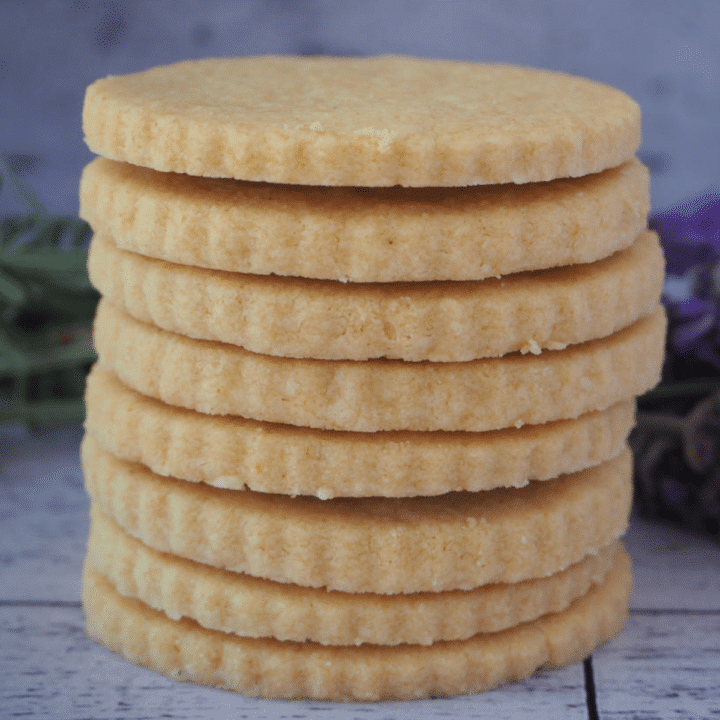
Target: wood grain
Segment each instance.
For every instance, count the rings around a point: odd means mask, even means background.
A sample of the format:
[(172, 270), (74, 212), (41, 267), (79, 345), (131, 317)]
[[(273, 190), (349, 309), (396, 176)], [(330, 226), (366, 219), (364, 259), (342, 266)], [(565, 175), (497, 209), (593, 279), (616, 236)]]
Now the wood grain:
[(720, 612), (689, 611), (685, 612), (653, 611), (635, 612), (631, 614), (626, 631), (604, 650), (595, 654), (593, 662), (598, 707), (606, 718), (673, 718), (677, 720), (717, 719), (720, 706)]

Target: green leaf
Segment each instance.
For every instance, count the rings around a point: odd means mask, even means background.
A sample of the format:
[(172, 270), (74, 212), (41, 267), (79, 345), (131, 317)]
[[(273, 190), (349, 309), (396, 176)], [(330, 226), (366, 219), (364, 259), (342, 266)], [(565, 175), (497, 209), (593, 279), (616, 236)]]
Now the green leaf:
[(32, 428), (48, 423), (82, 421), (84, 414), (83, 396), (87, 371), (96, 358), (92, 345), (92, 322), (99, 295), (90, 284), (87, 274), (87, 245), (92, 232), (87, 223), (74, 216), (49, 216), (31, 189), (23, 184), (4, 159), (0, 158), (0, 190), (10, 187), (27, 207), (25, 216), (0, 217), (0, 423), (21, 422)]
[(30, 298), (30, 294), (26, 285), (15, 278), (9, 273), (4, 271), (0, 263), (0, 299), (12, 306), (19, 306), (28, 302)]
[(12, 275), (17, 279), (28, 283), (33, 282), (42, 284), (49, 290), (60, 290), (84, 294), (93, 292), (87, 273), (87, 252), (83, 249), (75, 249), (64, 251), (40, 251), (20, 252), (15, 249), (9, 250), (0, 248), (0, 271), (4, 270)]
[(6, 329), (0, 328), (0, 376), (13, 377), (24, 376), (29, 372), (32, 366), (32, 362), (19, 344), (12, 339)]
[(28, 209), (29, 216), (36, 222), (42, 222), (46, 220), (48, 216), (46, 210), (33, 190), (21, 180), (17, 174), (12, 169), (8, 162), (0, 154), (0, 172), (10, 185), (17, 195), (24, 203)]
[(85, 416), (85, 406), (82, 398), (64, 399), (54, 399), (23, 403), (14, 402), (4, 403), (0, 402), (0, 424), (6, 424), (23, 423), (31, 429), (35, 429), (42, 425), (65, 423), (83, 423)]

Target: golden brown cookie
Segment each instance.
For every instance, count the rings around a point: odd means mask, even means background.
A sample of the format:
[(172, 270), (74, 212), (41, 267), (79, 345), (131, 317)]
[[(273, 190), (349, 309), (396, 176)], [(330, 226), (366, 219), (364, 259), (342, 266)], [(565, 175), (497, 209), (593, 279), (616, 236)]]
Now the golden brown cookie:
[(576, 419), (482, 433), (446, 432), (393, 432), (359, 433), (319, 430), (248, 420), (235, 416), (212, 416), (171, 406), (127, 388), (113, 375), (96, 364), (88, 377), (86, 392), (86, 427), (103, 449), (121, 458), (146, 465), (158, 474), (226, 488), (293, 495), (314, 495), (324, 499), (340, 496), (400, 496), (433, 495), (462, 490), (475, 491), (524, 485), (530, 480), (545, 480), (601, 463), (619, 454), (634, 423), (635, 400), (622, 402), (606, 410), (583, 415)]
[(618, 541), (554, 575), (511, 584), (486, 585), (473, 590), (389, 595), (366, 593), (345, 593), (278, 583), (216, 568), (152, 549), (126, 533), (93, 505), (87, 559), (91, 566), (109, 579), (121, 595), (136, 598), (176, 620), (187, 617), (208, 628), (250, 637), (265, 637), (302, 642), (307, 640), (327, 645), (358, 645), (362, 644), (395, 645), (403, 643), (428, 645), (439, 640), (466, 639), (480, 632), (494, 632), (564, 609), (593, 585), (601, 583), (616, 562), (621, 546)]
[(410, 361), (457, 362), (518, 352), (539, 354), (543, 349), (556, 349), (607, 336), (654, 312), (663, 288), (664, 257), (656, 234), (646, 230), (630, 247), (601, 261), (472, 282), (389, 283), (362, 284), (229, 273), (165, 262), (118, 249), (110, 237), (96, 234), (91, 244), (88, 267), (93, 285), (114, 304), (137, 319), (185, 336), (234, 344), (255, 353), (300, 358), (368, 360), (382, 357)]
[(403, 644), (394, 647), (367, 645), (346, 647), (242, 637), (204, 628), (189, 619), (173, 620), (135, 599), (122, 597), (101, 574), (86, 564), (83, 582), (83, 604), (89, 636), (131, 661), (178, 679), (235, 690), (249, 696), (342, 701), (369, 701), (418, 698), (475, 693), (527, 677), (541, 667), (555, 667), (578, 662), (616, 635), (625, 624), (632, 586), (632, 573), (628, 555), (619, 552), (618, 562), (605, 581), (563, 610), (497, 633), (479, 634), (466, 640), (444, 641), (425, 646)]
[(99, 79), (86, 90), (82, 124), (89, 148), (101, 156), (163, 171), (279, 183), (352, 186), (457, 186), (550, 180), (557, 177), (580, 176), (614, 167), (632, 158), (640, 145), (640, 107), (624, 93), (592, 81), (555, 72), (500, 65), (385, 56), (372, 58), (284, 57), (268, 56), (187, 61), (132, 74)]
[(264, 184), (163, 173), (98, 157), (83, 170), (80, 191), (80, 213), (97, 232), (111, 235), (121, 248), (176, 263), (245, 273), (370, 282), (446, 280), (479, 280), (518, 272), (599, 260), (630, 245), (647, 224), (649, 181), (647, 169), (637, 160), (587, 177), (541, 183), (454, 188), (329, 188)]
[(440, 496), (408, 498), (337, 498), (326, 500), (305, 496), (291, 497), (217, 488), (156, 475), (143, 466), (120, 460), (100, 449), (90, 435), (85, 437), (81, 451), (86, 487), (91, 499), (124, 529), (153, 548), (207, 564), (276, 581), (345, 591), (386, 594), (467, 589), (494, 582), (513, 582), (555, 573), (608, 545), (625, 532), (632, 494), (632, 463), (629, 451), (595, 468), (517, 489), (499, 489), (478, 493), (450, 493)]
[(170, 404), (213, 414), (228, 414), (307, 427), (360, 431), (393, 430), (459, 430), (482, 431), (570, 418), (627, 400), (653, 387), (659, 380), (663, 355), (666, 320), (661, 306), (654, 314), (609, 337), (538, 355), (511, 355), (462, 363), (415, 363), (389, 360), (355, 361), (302, 360), (254, 354), (236, 346), (187, 338), (136, 320), (102, 300), (97, 310), (94, 339), (101, 365), (113, 371), (128, 386)]

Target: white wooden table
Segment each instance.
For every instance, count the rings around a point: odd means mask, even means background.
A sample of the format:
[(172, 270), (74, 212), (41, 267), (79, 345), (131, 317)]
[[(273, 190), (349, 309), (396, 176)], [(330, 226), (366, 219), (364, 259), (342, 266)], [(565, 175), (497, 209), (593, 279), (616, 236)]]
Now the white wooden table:
[(87, 530), (88, 502), (84, 492), (77, 454), (82, 429), (73, 426), (44, 430), (33, 437), (20, 428), (0, 428), (0, 719), (27, 718), (34, 720), (132, 720), (164, 718), (213, 720), (235, 718), (320, 718), (324, 720), (439, 718), (564, 718), (720, 719), (720, 545), (704, 537), (635, 517), (626, 544), (635, 562), (636, 590), (626, 632), (585, 662), (559, 671), (540, 673), (531, 680), (477, 696), (417, 702), (337, 705), (328, 703), (262, 701), (171, 680), (130, 664), (88, 639), (84, 632), (79, 580)]

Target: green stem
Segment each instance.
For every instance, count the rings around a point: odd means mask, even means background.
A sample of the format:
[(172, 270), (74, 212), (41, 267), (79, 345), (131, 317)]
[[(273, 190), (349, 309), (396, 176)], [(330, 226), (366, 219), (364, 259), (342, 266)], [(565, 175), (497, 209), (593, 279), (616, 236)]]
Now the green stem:
[(683, 435), (685, 424), (685, 418), (663, 413), (637, 412), (637, 425), (639, 429), (670, 434), (679, 437)]
[(11, 184), (15, 192), (28, 207), (30, 214), (37, 223), (44, 223), (48, 221), (48, 214), (41, 202), (32, 189), (21, 180), (19, 176), (15, 173), (7, 161), (0, 154), (0, 172)]
[(704, 395), (720, 389), (720, 379), (708, 378), (706, 379), (690, 380), (681, 382), (661, 384), (641, 397), (642, 400), (652, 401), (656, 400), (680, 398), (687, 398)]

